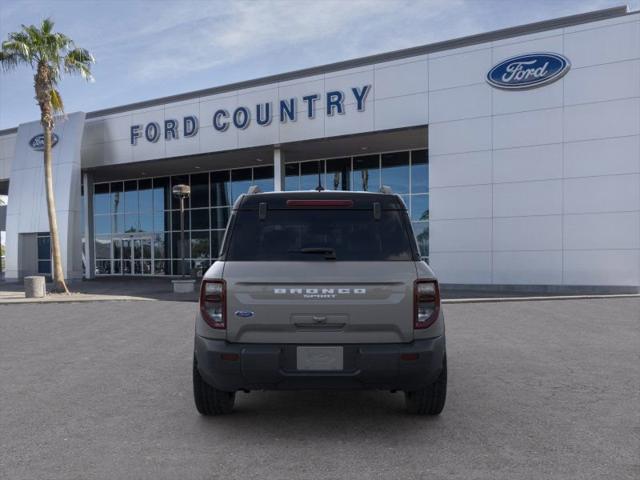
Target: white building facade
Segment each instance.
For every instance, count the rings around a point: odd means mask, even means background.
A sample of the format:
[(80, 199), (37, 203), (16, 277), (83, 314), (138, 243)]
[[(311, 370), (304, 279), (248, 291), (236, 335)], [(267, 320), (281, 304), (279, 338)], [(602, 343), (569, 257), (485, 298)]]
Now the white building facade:
[[(187, 211), (187, 255), (195, 269), (204, 270), (214, 259), (233, 199), (254, 183), (264, 190), (330, 189), (375, 190), (385, 184), (404, 197), (423, 254), (444, 284), (637, 291), (640, 285), (640, 15), (621, 7), (593, 12), (171, 97), (96, 112), (71, 114), (57, 123), (54, 156), (55, 192), (61, 232), (64, 268), (71, 279), (99, 275), (172, 275), (177, 273), (179, 218), (169, 188), (178, 183), (189, 183), (193, 192)], [(35, 122), (0, 132), (0, 194), (8, 192), (6, 279), (15, 279), (50, 268), (41, 154), (38, 150), (39, 124)]]

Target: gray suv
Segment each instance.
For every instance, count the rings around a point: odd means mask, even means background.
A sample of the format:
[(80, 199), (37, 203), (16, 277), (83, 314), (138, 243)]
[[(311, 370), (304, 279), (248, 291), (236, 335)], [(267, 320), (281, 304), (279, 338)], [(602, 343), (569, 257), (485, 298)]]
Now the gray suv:
[(407, 411), (417, 414), (437, 415), (443, 410), (446, 396), (447, 373), (444, 319), (440, 304), (439, 286), (429, 266), (420, 258), (405, 205), (400, 197), (391, 193), (313, 192), (254, 193), (241, 196), (234, 205), (218, 259), (205, 274), (201, 286), (199, 311), (196, 318), (193, 372), (194, 397), (197, 410), (205, 416), (232, 412), (236, 391), (320, 389), (378, 389), (405, 392)]

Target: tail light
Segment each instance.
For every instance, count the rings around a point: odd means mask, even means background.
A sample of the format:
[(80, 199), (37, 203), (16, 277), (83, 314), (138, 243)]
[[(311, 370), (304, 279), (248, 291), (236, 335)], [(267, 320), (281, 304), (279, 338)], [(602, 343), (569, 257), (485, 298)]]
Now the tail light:
[(417, 280), (414, 285), (414, 329), (425, 329), (432, 325), (438, 318), (440, 310), (440, 294), (437, 280)]
[(216, 329), (226, 329), (226, 285), (224, 280), (210, 280), (204, 279), (201, 284), (200, 299), (200, 310), (203, 318), (208, 325)]

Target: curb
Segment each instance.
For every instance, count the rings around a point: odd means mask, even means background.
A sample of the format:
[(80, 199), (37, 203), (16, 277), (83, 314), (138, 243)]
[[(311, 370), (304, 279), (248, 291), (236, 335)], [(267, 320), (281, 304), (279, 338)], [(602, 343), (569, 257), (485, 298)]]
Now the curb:
[[(444, 299), (442, 301), (443, 304), (495, 303), (518, 302), (545, 301), (568, 300), (601, 299), (634, 298), (640, 298), (640, 294), (613, 294), (609, 295), (602, 294), (598, 295), (577, 295), (555, 296), (508, 297)], [(50, 304), (73, 303), (99, 302), (118, 301), (160, 301), (160, 299), (146, 297), (124, 296), (86, 296), (90, 298), (82, 297), (59, 298), (29, 299), (24, 298), (4, 299), (0, 299), (0, 305), (35, 304)], [(166, 301), (172, 301), (169, 297)]]
[(102, 302), (113, 301), (156, 301), (156, 299), (143, 297), (119, 296), (114, 296), (110, 297), (102, 297), (80, 298), (75, 297), (65, 298), (56, 298), (50, 299), (46, 297), (42, 299), (35, 298), (33, 299), (22, 298), (8, 299), (0, 299), (0, 305), (32, 304), (50, 304), (73, 303)]
[(506, 297), (484, 298), (472, 298), (450, 299), (443, 299), (441, 303), (445, 304), (485, 303), (523, 302), (527, 301), (543, 301), (566, 300), (600, 299), (625, 298), (640, 298), (640, 294), (613, 294), (609, 295), (603, 294), (597, 295), (576, 295), (554, 296), (542, 296), (520, 297)]

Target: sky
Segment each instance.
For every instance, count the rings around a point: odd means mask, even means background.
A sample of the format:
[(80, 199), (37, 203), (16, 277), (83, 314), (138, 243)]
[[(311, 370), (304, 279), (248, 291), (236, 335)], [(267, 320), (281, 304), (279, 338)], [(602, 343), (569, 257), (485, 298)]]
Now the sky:
[[(258, 0), (254, 1), (182, 0), (137, 1), (133, 0), (50, 0), (46, 1), (2, 0), (0, 4), (0, 40), (6, 40), (8, 33), (19, 29), (21, 24), (36, 24), (49, 15), (55, 22), (57, 30), (73, 38), (78, 46), (88, 49), (97, 58), (93, 70), (95, 81), (89, 84), (78, 77), (66, 77), (60, 86), (66, 112), (91, 111), (260, 77), (410, 47), (542, 20), (625, 4), (625, 0)], [(33, 98), (33, 74), (29, 68), (24, 67), (12, 72), (0, 72), (0, 129), (14, 127), (23, 122), (38, 120), (39, 112)], [(630, 0), (630, 9), (640, 9), (640, 0)]]

